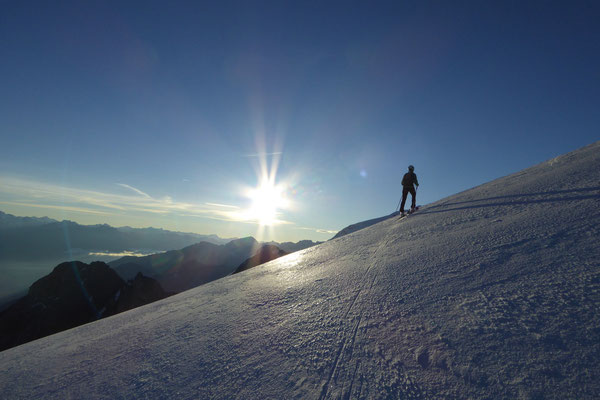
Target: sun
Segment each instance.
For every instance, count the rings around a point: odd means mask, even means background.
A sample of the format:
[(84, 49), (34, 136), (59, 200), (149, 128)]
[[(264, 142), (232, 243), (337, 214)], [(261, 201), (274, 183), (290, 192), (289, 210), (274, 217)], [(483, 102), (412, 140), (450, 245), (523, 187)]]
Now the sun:
[(284, 194), (284, 188), (280, 185), (275, 185), (272, 181), (265, 179), (255, 188), (248, 191), (247, 195), (251, 200), (251, 205), (248, 211), (248, 218), (256, 221), (261, 225), (269, 226), (282, 222), (278, 220), (279, 210), (284, 209), (288, 206), (288, 202)]

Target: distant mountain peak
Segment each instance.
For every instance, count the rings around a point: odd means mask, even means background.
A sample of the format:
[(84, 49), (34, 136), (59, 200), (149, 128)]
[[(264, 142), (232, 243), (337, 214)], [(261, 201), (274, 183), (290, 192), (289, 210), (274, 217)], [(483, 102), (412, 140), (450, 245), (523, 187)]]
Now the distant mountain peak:
[(254, 237), (250, 236), (242, 238), (236, 239), (235, 239), (226, 244), (228, 245), (226, 246), (231, 246), (248, 245), (249, 243), (254, 244), (258, 244), (258, 243)]

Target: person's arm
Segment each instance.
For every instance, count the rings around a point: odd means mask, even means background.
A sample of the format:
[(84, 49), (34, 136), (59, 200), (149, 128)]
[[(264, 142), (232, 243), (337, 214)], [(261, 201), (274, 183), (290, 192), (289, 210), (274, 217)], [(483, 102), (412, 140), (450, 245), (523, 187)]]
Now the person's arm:
[(418, 180), (416, 174), (414, 176), (414, 181), (417, 187), (419, 186)]

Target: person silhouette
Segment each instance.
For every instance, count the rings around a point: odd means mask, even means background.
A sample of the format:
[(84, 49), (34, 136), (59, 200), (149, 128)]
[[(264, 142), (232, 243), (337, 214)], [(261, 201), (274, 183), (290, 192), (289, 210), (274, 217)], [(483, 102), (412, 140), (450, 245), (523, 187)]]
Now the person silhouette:
[(403, 175), (402, 184), (403, 188), (402, 195), (402, 200), (401, 204), (400, 209), (401, 216), (405, 215), (404, 208), (407, 198), (407, 197), (410, 192), (412, 198), (411, 207), (411, 212), (416, 209), (416, 195), (415, 184), (418, 188), (419, 185), (416, 174), (414, 172), (414, 166), (409, 164), (408, 170), (410, 171)]

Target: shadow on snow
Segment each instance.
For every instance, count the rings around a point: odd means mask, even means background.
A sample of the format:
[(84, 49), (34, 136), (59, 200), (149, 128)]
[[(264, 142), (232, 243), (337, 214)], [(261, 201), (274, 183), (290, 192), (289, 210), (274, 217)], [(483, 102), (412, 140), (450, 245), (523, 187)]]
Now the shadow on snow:
[[(429, 214), (438, 213), (461, 210), (489, 207), (512, 206), (541, 203), (547, 203), (576, 201), (592, 199), (600, 199), (600, 187), (591, 187), (587, 188), (579, 188), (567, 190), (533, 193), (509, 195), (470, 200), (466, 201), (440, 204), (435, 206), (429, 207), (425, 210), (419, 212), (419, 214)], [(495, 200), (509, 200), (505, 201), (481, 204), (472, 204)], [(465, 206), (439, 210), (434, 210), (439, 208), (446, 207), (456, 206), (463, 205)], [(580, 195), (574, 196), (569, 194), (591, 193), (589, 192), (598, 192), (594, 194)], [(529, 199), (530, 197), (551, 196), (549, 197), (534, 199)], [(561, 196), (563, 195), (569, 195), (571, 196)]]

